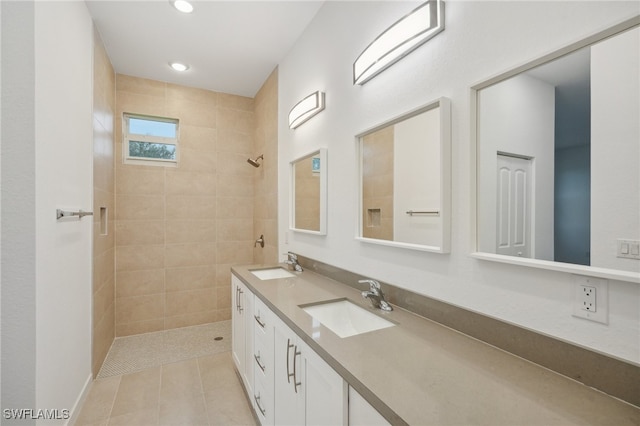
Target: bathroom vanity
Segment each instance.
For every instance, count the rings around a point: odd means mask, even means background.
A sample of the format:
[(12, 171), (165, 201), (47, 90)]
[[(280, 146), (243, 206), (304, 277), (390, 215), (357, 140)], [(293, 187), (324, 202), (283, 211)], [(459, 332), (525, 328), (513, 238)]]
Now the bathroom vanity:
[[(280, 265), (251, 265), (232, 267), (233, 359), (256, 414), (262, 425), (275, 424), (395, 424), (436, 425), (459, 424), (581, 424), (640, 424), (640, 408), (624, 402), (518, 357), (397, 307), (391, 312), (373, 309), (357, 290), (312, 271), (293, 272)], [(329, 317), (339, 315), (345, 301), (356, 312), (364, 311), (364, 320), (346, 318), (333, 326), (321, 311), (329, 312)], [(379, 323), (374, 330), (358, 329), (362, 323)], [(352, 320), (353, 329), (346, 332), (340, 328)]]

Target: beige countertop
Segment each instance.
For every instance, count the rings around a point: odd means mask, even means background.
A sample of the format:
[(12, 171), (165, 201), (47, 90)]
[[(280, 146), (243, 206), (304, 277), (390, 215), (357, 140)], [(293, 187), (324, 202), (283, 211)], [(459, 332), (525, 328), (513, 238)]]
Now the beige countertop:
[[(556, 373), (397, 307), (391, 312), (376, 310), (353, 288), (307, 270), (292, 278), (260, 280), (249, 271), (278, 265), (247, 265), (233, 267), (232, 272), (239, 278), (338, 373), (393, 424), (430, 425), (583, 425), (591, 424), (640, 425), (640, 409)], [(345, 338), (341, 338), (322, 325), (313, 326), (312, 318), (298, 306), (340, 298), (345, 298), (397, 324), (396, 326)]]

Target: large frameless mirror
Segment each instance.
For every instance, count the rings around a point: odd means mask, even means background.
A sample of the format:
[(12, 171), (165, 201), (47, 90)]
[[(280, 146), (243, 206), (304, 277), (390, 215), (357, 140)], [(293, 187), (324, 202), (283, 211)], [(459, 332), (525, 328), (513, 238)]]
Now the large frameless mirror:
[(636, 18), (582, 42), (474, 87), (476, 97), (477, 237), (477, 256), (500, 261), (640, 282), (640, 119), (640, 29)]
[(442, 253), (449, 253), (450, 226), (450, 102), (447, 98), (442, 98), (376, 126), (356, 136), (359, 152), (359, 183), (358, 240), (365, 242)]
[(327, 151), (325, 147), (290, 162), (291, 190), (290, 228), (295, 231), (322, 235), (326, 235), (326, 226), (327, 178)]

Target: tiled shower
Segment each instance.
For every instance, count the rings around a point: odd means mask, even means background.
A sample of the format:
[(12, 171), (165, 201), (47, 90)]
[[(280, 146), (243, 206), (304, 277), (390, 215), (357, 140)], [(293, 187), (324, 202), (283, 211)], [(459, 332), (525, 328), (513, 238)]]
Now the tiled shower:
[[(94, 211), (103, 213), (94, 218), (93, 329), (93, 371), (96, 375), (115, 337), (125, 336), (221, 321), (230, 319), (230, 266), (234, 264), (277, 262), (277, 71), (273, 71), (254, 99), (123, 75), (115, 74), (100, 40), (96, 33), (94, 56)], [(178, 118), (180, 133), (178, 167), (124, 165), (122, 159), (122, 116), (123, 112), (160, 117)], [(245, 160), (263, 153), (265, 160), (260, 168), (251, 167)], [(254, 241), (262, 233), (265, 237), (265, 247), (254, 247)]]

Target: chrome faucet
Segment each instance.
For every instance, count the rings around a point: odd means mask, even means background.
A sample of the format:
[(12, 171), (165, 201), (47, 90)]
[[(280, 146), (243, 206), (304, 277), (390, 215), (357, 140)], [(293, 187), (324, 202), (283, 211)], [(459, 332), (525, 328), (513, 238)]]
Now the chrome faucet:
[(359, 283), (368, 283), (371, 288), (367, 291), (362, 291), (362, 298), (368, 298), (374, 308), (378, 308), (385, 311), (392, 311), (393, 309), (391, 305), (384, 299), (384, 295), (381, 289), (379, 282), (370, 279), (358, 280)]
[(297, 272), (301, 272), (304, 270), (298, 262), (298, 258), (297, 255), (291, 252), (287, 252), (286, 254), (289, 258), (284, 262), (288, 264), (290, 269), (295, 271)]

